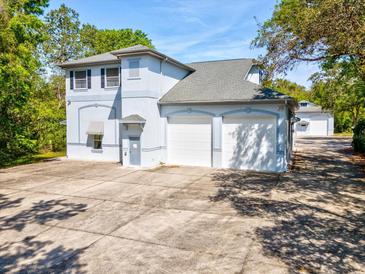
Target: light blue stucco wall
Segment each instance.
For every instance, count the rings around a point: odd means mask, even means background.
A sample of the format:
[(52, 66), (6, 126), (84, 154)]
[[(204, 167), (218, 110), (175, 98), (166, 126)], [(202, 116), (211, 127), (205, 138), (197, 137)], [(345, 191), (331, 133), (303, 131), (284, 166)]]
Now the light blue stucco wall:
[[(70, 159), (82, 159), (120, 161), (125, 165), (129, 165), (129, 137), (140, 137), (141, 143), (141, 166), (154, 166), (167, 161), (167, 138), (168, 118), (174, 116), (191, 116), (201, 115), (211, 117), (212, 121), (212, 167), (222, 167), (222, 126), (224, 118), (231, 115), (241, 115), (249, 117), (254, 117), (258, 115), (268, 115), (274, 117), (276, 122), (276, 166), (275, 171), (286, 171), (288, 159), (287, 149), (287, 107), (283, 104), (238, 104), (216, 105), (159, 105), (158, 100), (180, 80), (185, 77), (188, 72), (183, 69), (151, 56), (143, 55), (122, 58), (119, 64), (87, 67), (92, 73), (92, 88), (88, 90), (69, 90), (69, 71), (66, 72), (67, 130), (67, 154)], [(101, 88), (101, 80), (100, 69), (108, 67), (121, 66), (121, 88)], [(91, 121), (104, 121), (103, 149), (99, 151), (93, 150), (86, 131)], [(120, 119), (133, 114), (137, 114), (143, 117), (147, 122), (143, 125), (120, 125)], [(128, 66), (129, 60), (137, 58), (140, 62), (140, 77), (129, 79)]]
[[(66, 71), (67, 131), (67, 157), (74, 159), (84, 159), (118, 161), (122, 161), (124, 165), (129, 165), (129, 137), (141, 137), (141, 166), (147, 166), (158, 165), (163, 159), (164, 142), (161, 138), (164, 120), (160, 118), (160, 110), (157, 100), (189, 72), (157, 58), (146, 55), (121, 58), (120, 63), (101, 66), (94, 66), (72, 69), (71, 71), (91, 69), (91, 89), (77, 90), (70, 90), (70, 70)], [(92, 149), (90, 140), (86, 132), (91, 121), (104, 121), (103, 149), (98, 151)], [(101, 69), (109, 67), (121, 67), (121, 88), (101, 88)], [(138, 125), (125, 126), (120, 124), (120, 119), (132, 114), (138, 114), (146, 120), (146, 124), (142, 127)], [(140, 76), (136, 78), (129, 78), (129, 61), (139, 59), (140, 67)]]

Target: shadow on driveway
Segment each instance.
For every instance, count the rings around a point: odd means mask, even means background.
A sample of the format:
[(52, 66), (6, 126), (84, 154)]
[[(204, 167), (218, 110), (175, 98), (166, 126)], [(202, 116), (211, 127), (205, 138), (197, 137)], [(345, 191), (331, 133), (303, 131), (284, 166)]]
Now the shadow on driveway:
[[(213, 176), (220, 188), (215, 196), (211, 197), (212, 201), (227, 201), (243, 216), (266, 218), (274, 220), (275, 226), (257, 228), (255, 234), (263, 249), (264, 255), (277, 258), (289, 266), (289, 272), (314, 273), (349, 273), (355, 271), (362, 271), (365, 264), (365, 201), (364, 196), (365, 190), (364, 175), (359, 168), (353, 165), (349, 159), (340, 154), (333, 141), (329, 140), (329, 146), (325, 146), (323, 151), (302, 150), (295, 155), (295, 166), (292, 172), (279, 175), (233, 171), (224, 171), (216, 172)], [(309, 145), (313, 145), (313, 140), (305, 140)], [(325, 140), (322, 145), (327, 145)]]
[[(82, 265), (78, 263), (79, 256), (83, 253), (83, 249), (66, 248), (62, 245), (57, 245), (51, 240), (37, 240), (37, 236), (28, 236), (29, 232), (27, 230), (19, 240), (14, 240), (11, 236), (7, 238), (5, 237), (1, 239), (0, 250), (0, 272), (15, 271), (18, 273), (50, 273), (61, 272), (65, 273), (72, 272), (80, 273)], [(11, 209), (13, 213), (6, 214), (0, 217), (0, 229), (1, 235), (6, 235), (7, 231), (11, 235), (18, 233), (22, 236), (21, 232), (27, 229), (27, 226), (38, 225), (43, 225), (53, 221), (65, 220), (86, 210), (86, 204), (68, 202), (64, 199), (42, 200), (34, 203), (28, 208), (21, 209), (22, 202), (26, 197), (12, 199), (4, 195), (0, 195), (0, 212)], [(64, 265), (62, 264), (67, 258), (67, 271), (63, 272)], [(48, 228), (46, 226), (41, 232)]]

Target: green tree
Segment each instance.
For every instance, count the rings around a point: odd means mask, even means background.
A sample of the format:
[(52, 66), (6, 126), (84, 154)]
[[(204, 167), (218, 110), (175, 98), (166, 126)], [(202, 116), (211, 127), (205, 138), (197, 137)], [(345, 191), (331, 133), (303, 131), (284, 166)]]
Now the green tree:
[(144, 45), (148, 47), (153, 48), (152, 42), (145, 33), (140, 30), (124, 29), (97, 29), (94, 25), (87, 24), (82, 27), (81, 34), (81, 41), (83, 45), (86, 49), (86, 54), (87, 56), (104, 53), (110, 51), (128, 47), (133, 46), (139, 44)]
[(46, 63), (54, 68), (57, 63), (61, 63), (72, 59), (76, 59), (84, 55), (84, 48), (80, 41), (80, 34), (81, 30), (80, 26), (79, 15), (76, 11), (62, 4), (58, 9), (52, 10), (45, 16), (45, 25), (48, 35), (47, 40), (43, 44), (43, 50)]
[(45, 37), (43, 32), (44, 28), (43, 22), (39, 18), (43, 10), (48, 4), (48, 0), (4, 0), (1, 2), (0, 17), (0, 120), (0, 161), (5, 161), (33, 151), (36, 147), (36, 140), (33, 135), (33, 131), (31, 127), (31, 106), (28, 104), (31, 97), (37, 84), (37, 74), (40, 64), (37, 59), (36, 50), (38, 46), (42, 43)]
[(312, 99), (326, 109), (334, 111), (335, 117), (336, 131), (348, 131), (352, 129), (365, 114), (365, 82), (360, 75), (357, 74), (356, 65), (348, 61), (344, 61), (333, 65), (329, 68), (324, 68), (324, 71), (316, 74), (312, 76), (314, 83), (312, 87)]
[(81, 25), (79, 19), (79, 13), (63, 4), (58, 8), (48, 12), (44, 20), (47, 37), (42, 46), (43, 60), (46, 66), (52, 69), (52, 73), (42, 85), (35, 95), (31, 103), (34, 108), (33, 123), (32, 125), (37, 133), (38, 149), (56, 151), (65, 148), (66, 132), (65, 126), (60, 124), (61, 121), (66, 119), (65, 108), (65, 84), (63, 71), (58, 68), (57, 64), (73, 59), (83, 57), (85, 53), (85, 47), (81, 42)]
[(309, 100), (310, 96), (310, 91), (306, 90), (307, 89), (303, 86), (299, 85), (295, 83), (285, 79), (276, 79), (272, 81), (267, 81), (266, 85), (270, 88), (271, 88), (292, 97), (298, 101), (305, 100)]
[(253, 42), (253, 46), (267, 48), (267, 53), (262, 58), (264, 63), (270, 71), (269, 78), (274, 73), (280, 73), (285, 72), (299, 62), (332, 62), (349, 58), (355, 60), (364, 80), (365, 78), (365, 0), (281, 0), (275, 7), (272, 17), (261, 25), (257, 36)]
[(64, 81), (64, 76), (53, 75), (49, 81), (45, 81), (39, 78), (39, 85), (36, 89), (33, 96), (29, 101), (29, 106), (32, 110), (31, 123), (31, 127), (33, 131), (34, 137), (37, 141), (37, 150), (49, 151), (47, 150), (57, 151), (64, 150), (66, 142), (66, 128), (60, 122), (66, 119), (65, 116), (65, 96), (59, 97), (62, 92), (59, 94), (55, 91), (62, 88)]

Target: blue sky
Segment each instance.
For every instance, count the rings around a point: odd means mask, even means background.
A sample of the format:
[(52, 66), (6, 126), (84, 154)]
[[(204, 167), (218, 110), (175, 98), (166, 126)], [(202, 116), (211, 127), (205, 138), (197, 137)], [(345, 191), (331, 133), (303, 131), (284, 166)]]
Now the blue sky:
[[(179, 0), (137, 0), (133, 1), (125, 0), (50, 0), (50, 9), (57, 8), (63, 3), (77, 11), (80, 15), (81, 23), (90, 23), (100, 28), (125, 28), (140, 29), (149, 35), (157, 50), (183, 62), (187, 62), (248, 57), (257, 58), (260, 54), (264, 54), (264, 49), (250, 49), (250, 42), (255, 37), (257, 29), (257, 22), (262, 22), (270, 17), (274, 8), (276, 0)], [(308, 87), (311, 83), (306, 80), (316, 69), (314, 65), (302, 64), (287, 74), (286, 78)]]

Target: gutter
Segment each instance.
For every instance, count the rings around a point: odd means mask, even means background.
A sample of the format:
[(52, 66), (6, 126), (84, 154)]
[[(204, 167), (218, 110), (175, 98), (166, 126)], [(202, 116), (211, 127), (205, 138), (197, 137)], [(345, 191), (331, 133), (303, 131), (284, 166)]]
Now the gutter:
[(107, 64), (119, 64), (120, 62), (120, 61), (118, 58), (117, 60), (103, 61), (96, 62), (78, 63), (64, 64), (60, 63), (55, 65), (63, 69), (78, 68), (82, 67), (97, 66)]
[(292, 99), (250, 99), (246, 100), (230, 100), (210, 101), (191, 101), (167, 102), (163, 102), (159, 101), (158, 104), (161, 105), (177, 105), (192, 104), (196, 105), (203, 104), (209, 104), (213, 105), (220, 104), (253, 104), (251, 103), (260, 104), (267, 104), (278, 103), (282, 103), (286, 105), (293, 105), (294, 100)]

